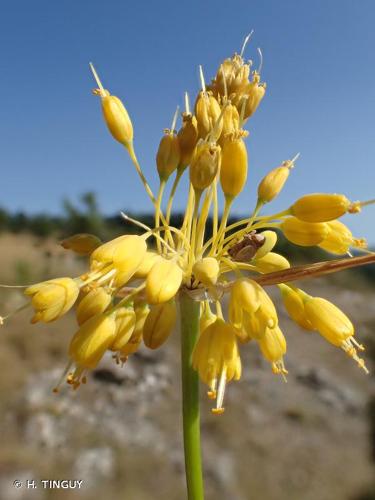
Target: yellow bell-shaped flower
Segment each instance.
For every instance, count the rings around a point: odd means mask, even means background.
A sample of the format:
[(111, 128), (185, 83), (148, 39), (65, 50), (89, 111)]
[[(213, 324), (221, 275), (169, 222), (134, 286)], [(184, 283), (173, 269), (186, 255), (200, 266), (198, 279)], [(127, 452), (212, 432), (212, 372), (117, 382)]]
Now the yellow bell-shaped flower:
[(314, 328), (310, 321), (308, 320), (306, 312), (305, 313), (304, 299), (306, 296), (303, 291), (297, 288), (293, 288), (289, 286), (284, 284), (280, 284), (279, 288), (281, 292), (284, 305), (291, 319), (304, 329), (312, 331)]
[(115, 311), (116, 333), (114, 341), (111, 347), (111, 351), (121, 351), (130, 339), (133, 333), (135, 327), (136, 321), (136, 313), (132, 307), (120, 307)]
[(197, 370), (202, 381), (209, 386), (209, 397), (216, 398), (216, 406), (212, 412), (219, 414), (224, 411), (223, 402), (226, 383), (233, 379), (238, 380), (241, 374), (241, 367), (235, 329), (229, 324), (219, 317), (217, 320), (204, 329), (199, 337), (193, 352), (192, 361), (193, 368)]
[(137, 351), (141, 343), (143, 336), (143, 330), (146, 319), (150, 311), (148, 304), (144, 303), (139, 304), (135, 304), (134, 308), (136, 319), (135, 325), (131, 336), (126, 344), (120, 349), (119, 354), (121, 360), (125, 361), (128, 356), (133, 353)]
[(230, 321), (235, 328), (240, 329), (242, 328), (243, 318), (243, 311), (247, 312), (251, 314), (255, 313), (260, 307), (264, 292), (261, 286), (251, 279), (243, 278), (235, 281), (231, 288), (229, 307), (229, 315)]
[(200, 142), (197, 146), (193, 158), (191, 162), (189, 171), (190, 175), (190, 182), (196, 191), (201, 192), (212, 184), (219, 170), (221, 157), (220, 153), (221, 147), (213, 143)]
[(262, 353), (265, 359), (270, 362), (272, 367), (272, 371), (276, 374), (284, 375), (288, 373), (284, 365), (283, 356), (285, 355), (287, 347), (285, 338), (280, 328), (277, 326), (274, 328), (267, 328), (264, 335), (258, 340), (259, 346)]
[(351, 232), (347, 226), (337, 220), (334, 220), (327, 223), (331, 230), (328, 235), (318, 246), (328, 252), (338, 255), (344, 255), (348, 253), (351, 247), (360, 248), (366, 248), (367, 244), (365, 239), (360, 239), (354, 238)]
[(31, 321), (32, 323), (41, 322), (49, 323), (56, 320), (66, 313), (74, 304), (79, 294), (79, 287), (76, 281), (71, 278), (59, 278), (50, 280), (33, 285), (27, 288), (24, 293), (31, 298), (31, 303), (35, 313)]

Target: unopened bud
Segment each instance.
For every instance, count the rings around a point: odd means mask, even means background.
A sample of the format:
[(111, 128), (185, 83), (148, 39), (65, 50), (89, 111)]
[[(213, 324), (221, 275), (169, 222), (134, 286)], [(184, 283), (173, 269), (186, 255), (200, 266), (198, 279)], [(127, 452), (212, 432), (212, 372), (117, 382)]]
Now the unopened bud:
[(180, 167), (185, 167), (190, 165), (192, 158), (194, 154), (198, 139), (198, 133), (197, 122), (196, 117), (189, 113), (182, 113), (182, 126), (177, 135), (179, 143), (180, 151)]
[(308, 222), (327, 222), (338, 218), (347, 213), (352, 204), (345, 195), (337, 194), (312, 193), (301, 197), (291, 206), (291, 214), (301, 220)]
[(210, 257), (206, 257), (194, 263), (193, 270), (194, 277), (200, 281), (204, 285), (208, 287), (215, 285), (217, 281), (219, 274), (220, 269), (217, 259)]
[(111, 302), (111, 294), (107, 292), (104, 288), (95, 288), (82, 298), (77, 308), (76, 313), (77, 321), (80, 326), (90, 318), (105, 311)]
[(222, 120), (218, 120), (221, 113), (220, 105), (210, 92), (201, 91), (197, 99), (195, 106), (195, 113), (198, 129), (198, 137), (205, 140), (215, 127), (216, 129), (216, 140), (220, 137), (223, 125)]
[(258, 197), (259, 201), (263, 203), (267, 203), (271, 201), (279, 194), (283, 187), (288, 177), (293, 164), (291, 161), (285, 161), (282, 165), (272, 170), (263, 178), (258, 187)]
[(328, 235), (331, 229), (327, 223), (315, 223), (305, 222), (295, 217), (288, 217), (281, 223), (280, 227), (287, 239), (296, 245), (305, 246), (310, 246), (319, 245)]
[(220, 146), (213, 143), (200, 142), (197, 146), (195, 153), (190, 166), (190, 181), (196, 191), (202, 191), (211, 185), (215, 178), (219, 170), (220, 164)]
[(154, 264), (146, 279), (146, 292), (147, 302), (150, 304), (158, 304), (166, 302), (173, 298), (179, 289), (182, 281), (183, 275), (182, 269), (180, 267), (177, 263), (171, 260), (162, 259)]
[(164, 343), (172, 332), (176, 322), (177, 313), (175, 301), (170, 301), (165, 303), (152, 306), (149, 314), (146, 319), (143, 330), (143, 338), (145, 345), (151, 349), (156, 349)]
[(221, 153), (221, 159), (220, 178), (221, 186), (225, 196), (232, 198), (238, 195), (243, 189), (246, 183), (247, 178), (248, 160), (246, 146), (241, 136), (243, 134), (235, 134), (234, 136), (228, 137), (223, 146)]
[(165, 134), (162, 138), (160, 142), (156, 157), (157, 169), (161, 180), (167, 180), (174, 171), (178, 166), (180, 162), (180, 152), (179, 141), (177, 135), (171, 130), (166, 129)]

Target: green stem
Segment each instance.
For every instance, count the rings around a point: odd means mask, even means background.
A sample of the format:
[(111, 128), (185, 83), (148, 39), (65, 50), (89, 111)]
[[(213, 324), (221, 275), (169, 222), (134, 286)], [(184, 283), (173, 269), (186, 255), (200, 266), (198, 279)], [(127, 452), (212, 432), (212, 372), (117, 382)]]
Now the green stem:
[(192, 368), (192, 354), (199, 332), (199, 325), (200, 303), (192, 299), (185, 293), (181, 291), (180, 298), (181, 322), (181, 364), (182, 386), (183, 426), (186, 481), (187, 482), (188, 500), (204, 500), (204, 495), (201, 460), (200, 437), (199, 393), (199, 380), (197, 372)]

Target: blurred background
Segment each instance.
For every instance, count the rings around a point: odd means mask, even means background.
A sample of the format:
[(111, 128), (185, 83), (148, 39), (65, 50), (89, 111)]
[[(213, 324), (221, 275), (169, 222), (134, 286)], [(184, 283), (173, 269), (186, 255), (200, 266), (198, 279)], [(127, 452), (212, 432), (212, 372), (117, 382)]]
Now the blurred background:
[[(375, 88), (374, 83), (375, 5), (373, 1), (236, 1), (222, 5), (212, 1), (145, 3), (110, 1), (14, 2), (3, 2), (0, 23), (0, 65), (2, 96), (0, 128), (0, 283), (23, 285), (62, 275), (76, 276), (85, 270), (85, 261), (65, 252), (57, 243), (64, 237), (79, 232), (92, 232), (105, 239), (133, 230), (118, 217), (121, 209), (149, 223), (152, 209), (124, 150), (109, 135), (102, 120), (99, 99), (90, 92), (95, 86), (87, 64), (93, 61), (105, 87), (123, 100), (134, 123), (136, 150), (149, 183), (156, 189), (155, 154), (163, 129), (169, 126), (177, 103), (182, 107), (184, 90), (193, 97), (198, 89), (198, 64), (202, 64), (208, 81), (213, 77), (221, 61), (240, 49), (245, 35), (255, 29), (244, 56), (258, 65), (257, 47), (261, 47), (264, 57), (262, 79), (268, 83), (266, 96), (254, 117), (248, 122), (249, 184), (234, 206), (233, 217), (249, 214), (254, 205), (257, 184), (267, 171), (301, 151), (301, 155), (285, 188), (271, 209), (284, 209), (302, 194), (315, 191), (345, 193), (351, 200), (375, 198), (374, 137)], [(184, 498), (184, 474), (181, 436), (178, 331), (163, 349), (153, 352), (142, 349), (121, 369), (108, 357), (76, 393), (65, 390), (57, 396), (50, 392), (66, 365), (69, 340), (76, 327), (72, 314), (55, 324), (31, 326), (29, 311), (14, 316), (1, 330), (0, 357), (2, 372), (0, 379), (0, 499), (92, 499), (100, 497), (143, 500)], [(316, 335), (303, 332), (290, 322), (280, 307), (280, 321), (288, 339), (288, 384), (274, 377), (254, 346), (242, 349), (244, 372), (240, 382), (229, 386), (225, 415), (214, 418), (202, 390), (202, 432), (207, 499), (264, 500), (369, 500), (375, 498), (373, 478), (375, 469), (375, 386), (373, 372), (375, 357), (375, 268), (368, 267), (300, 284), (307, 292), (331, 299), (353, 319), (359, 340), (367, 345), (365, 356), (371, 374), (366, 377), (350, 359)], [(81, 491), (14, 488), (14, 479), (83, 479)], [(369, 206), (360, 215), (343, 218), (356, 237), (367, 237), (371, 247), (375, 245), (374, 207)], [(277, 249), (295, 264), (330, 258), (328, 254), (291, 247), (281, 240)], [(3, 316), (22, 304), (22, 290), (0, 289), (0, 311)], [(184, 186), (177, 192), (175, 225), (187, 201)], [(269, 293), (278, 301), (276, 290)]]

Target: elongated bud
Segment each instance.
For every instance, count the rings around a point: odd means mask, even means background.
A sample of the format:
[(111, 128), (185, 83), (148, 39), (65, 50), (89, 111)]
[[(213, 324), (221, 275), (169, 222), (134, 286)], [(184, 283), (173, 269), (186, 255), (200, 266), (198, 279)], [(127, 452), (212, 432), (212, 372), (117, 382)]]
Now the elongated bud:
[(80, 233), (69, 237), (62, 240), (60, 244), (64, 249), (71, 250), (79, 255), (90, 255), (96, 248), (102, 244), (100, 239), (94, 235), (85, 233)]
[(190, 182), (196, 191), (202, 191), (211, 185), (215, 178), (220, 168), (220, 146), (213, 143), (200, 142), (197, 146), (195, 153), (190, 166)]
[(97, 288), (90, 291), (87, 295), (83, 297), (78, 306), (76, 312), (77, 321), (80, 326), (90, 318), (96, 315), (103, 313), (107, 308), (111, 302), (112, 297), (110, 293), (103, 288)]
[(133, 137), (133, 127), (127, 111), (120, 99), (117, 97), (112, 95), (106, 90), (103, 87), (93, 65), (90, 62), (90, 67), (99, 88), (93, 92), (101, 97), (102, 108), (104, 119), (110, 132), (114, 138), (116, 140), (128, 148), (132, 145)]
[(330, 231), (330, 227), (325, 223), (315, 223), (305, 222), (295, 217), (289, 217), (281, 223), (280, 227), (287, 239), (296, 245), (305, 246), (312, 246), (320, 244), (328, 235)]
[(265, 274), (278, 271), (284, 270), (290, 268), (290, 264), (288, 260), (283, 256), (279, 254), (273, 252), (269, 252), (263, 257), (259, 259), (254, 259), (252, 264), (255, 265), (260, 272)]
[(209, 287), (215, 285), (217, 281), (219, 274), (220, 269), (217, 259), (210, 257), (207, 257), (195, 262), (193, 267), (193, 271), (194, 277), (200, 281), (204, 286)]
[(160, 179), (166, 181), (169, 177), (176, 169), (180, 162), (180, 150), (179, 141), (177, 136), (173, 130), (166, 129), (165, 134), (162, 138), (160, 142), (156, 157), (157, 168)]
[(121, 351), (130, 339), (133, 333), (135, 327), (136, 321), (136, 313), (132, 307), (120, 307), (115, 311), (116, 333), (115, 339), (111, 347), (111, 351)]
[(252, 280), (246, 278), (242, 278), (235, 281), (231, 289), (229, 305), (229, 315), (230, 321), (235, 328), (240, 329), (242, 328), (243, 318), (243, 311), (253, 314), (259, 309), (261, 302), (261, 297), (263, 293), (262, 287)]
[(221, 161), (220, 178), (221, 186), (225, 196), (232, 198), (237, 196), (243, 189), (246, 183), (248, 166), (248, 159), (246, 146), (242, 138), (243, 134), (239, 133), (231, 137), (228, 137), (223, 146), (221, 153)]
[(153, 266), (146, 279), (146, 292), (147, 302), (150, 304), (158, 304), (166, 302), (173, 298), (179, 289), (182, 281), (183, 275), (182, 270), (176, 262), (170, 260), (162, 259)]
[(141, 343), (143, 336), (143, 330), (146, 319), (150, 311), (149, 304), (143, 303), (141, 304), (135, 305), (134, 309), (136, 316), (136, 320), (133, 332), (129, 340), (120, 350), (121, 359), (123, 358), (125, 359), (131, 354), (137, 351)]
[(152, 306), (149, 314), (146, 319), (143, 330), (143, 338), (145, 345), (151, 349), (156, 349), (164, 343), (173, 331), (176, 321), (177, 313), (175, 301), (170, 301), (165, 303)]
[(264, 241), (263, 245), (259, 248), (254, 256), (254, 259), (261, 259), (266, 255), (273, 249), (277, 242), (277, 233), (273, 231), (269, 230), (268, 230), (258, 233), (258, 236), (263, 237)]
[(31, 304), (35, 311), (31, 323), (42, 322), (48, 323), (56, 320), (66, 313), (75, 303), (79, 293), (79, 287), (76, 281), (71, 278), (58, 278), (33, 285), (27, 288), (24, 293), (31, 298)]
[(301, 197), (291, 206), (291, 214), (301, 220), (308, 222), (327, 222), (338, 218), (347, 213), (351, 206), (351, 202), (344, 195), (338, 194), (313, 193)]
[(114, 341), (116, 333), (116, 323), (113, 315), (96, 315), (84, 323), (75, 334), (72, 339), (69, 348), (69, 356), (78, 366), (90, 369), (94, 369), (106, 351)]
[(300, 289), (296, 288), (292, 288), (284, 284), (280, 284), (279, 288), (281, 292), (284, 305), (291, 319), (304, 329), (310, 331), (315, 330), (311, 323), (307, 318), (304, 305), (304, 299), (306, 295)]
[(194, 154), (198, 139), (198, 127), (196, 117), (189, 113), (184, 112), (182, 115), (182, 126), (177, 135), (179, 143), (180, 153), (180, 167), (184, 168), (190, 164)]
[(151, 251), (147, 251), (140, 265), (137, 270), (133, 276), (134, 279), (139, 279), (146, 278), (148, 274), (152, 268), (154, 264), (162, 259), (160, 255), (155, 252)]
[(331, 230), (328, 235), (319, 245), (319, 247), (331, 253), (338, 255), (343, 255), (348, 253), (351, 247), (360, 248), (367, 248), (367, 244), (365, 239), (360, 239), (354, 238), (351, 232), (348, 227), (339, 221), (335, 220), (327, 223)]
[(263, 337), (258, 340), (259, 346), (263, 355), (265, 359), (271, 363), (272, 370), (275, 374), (279, 374), (283, 375), (288, 373), (284, 366), (283, 357), (285, 355), (287, 346), (285, 337), (280, 329), (277, 325), (274, 329), (267, 328)]
[(278, 195), (282, 189), (290, 173), (291, 168), (293, 168), (293, 164), (290, 160), (286, 161), (280, 166), (272, 170), (263, 178), (258, 187), (258, 200), (263, 203), (268, 203), (274, 199)]
[(195, 114), (197, 122), (198, 132), (198, 137), (205, 140), (216, 125), (217, 128), (215, 135), (216, 140), (220, 137), (223, 125), (222, 120), (218, 122), (221, 112), (220, 105), (211, 92), (200, 91), (195, 106)]

